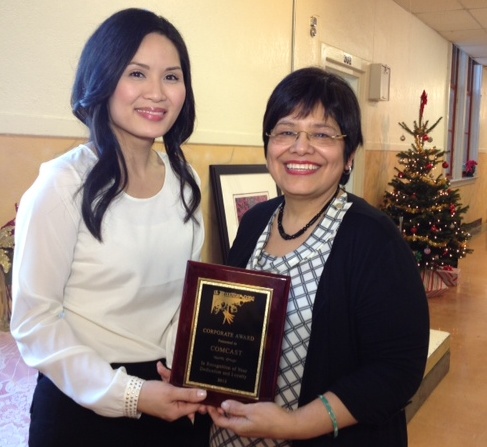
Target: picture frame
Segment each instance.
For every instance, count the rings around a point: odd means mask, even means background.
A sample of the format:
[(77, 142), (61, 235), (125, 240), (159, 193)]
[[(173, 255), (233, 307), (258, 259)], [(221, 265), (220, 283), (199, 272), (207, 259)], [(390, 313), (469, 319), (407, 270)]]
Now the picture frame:
[(232, 243), (236, 235), (240, 219), (246, 211), (256, 204), (278, 196), (280, 191), (264, 164), (255, 164), (251, 165), (210, 165), (210, 179), (213, 191), (223, 259), (225, 261)]

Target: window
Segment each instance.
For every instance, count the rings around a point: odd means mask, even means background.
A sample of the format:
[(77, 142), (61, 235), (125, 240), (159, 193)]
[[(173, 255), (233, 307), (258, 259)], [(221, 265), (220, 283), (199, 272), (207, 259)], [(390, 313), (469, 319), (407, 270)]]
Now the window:
[(447, 174), (453, 181), (472, 176), (466, 170), (467, 162), (471, 160), (477, 161), (478, 157), (479, 141), (480, 107), (482, 72), (482, 66), (469, 57), (466, 53), (452, 45), (450, 85), (449, 116), (447, 146), (446, 156), (449, 166)]

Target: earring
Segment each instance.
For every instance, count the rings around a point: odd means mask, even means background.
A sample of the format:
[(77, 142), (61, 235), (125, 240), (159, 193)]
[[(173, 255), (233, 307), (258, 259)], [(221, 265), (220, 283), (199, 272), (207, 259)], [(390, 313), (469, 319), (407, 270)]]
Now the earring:
[(349, 165), (345, 167), (344, 172), (345, 175), (350, 175), (352, 171), (353, 168), (352, 165)]

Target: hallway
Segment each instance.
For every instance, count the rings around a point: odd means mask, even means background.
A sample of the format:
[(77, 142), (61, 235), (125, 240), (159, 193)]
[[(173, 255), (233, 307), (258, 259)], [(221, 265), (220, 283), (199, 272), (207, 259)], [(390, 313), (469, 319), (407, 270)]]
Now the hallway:
[(473, 235), (468, 245), (475, 251), (460, 261), (460, 277), (458, 286), (448, 289), (440, 295), (429, 299), (431, 328), (451, 333), (451, 360), (449, 372), (419, 410), (408, 425), (409, 435), (409, 447), (487, 447), (487, 306), (487, 230), (484, 225), (483, 231)]

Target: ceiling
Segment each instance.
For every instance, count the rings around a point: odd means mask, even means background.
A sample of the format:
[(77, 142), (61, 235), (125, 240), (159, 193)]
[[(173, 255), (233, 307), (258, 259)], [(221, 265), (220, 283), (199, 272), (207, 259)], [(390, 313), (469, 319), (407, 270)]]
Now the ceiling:
[(468, 54), (469, 56), (480, 64), (487, 66), (487, 0), (393, 0), (399, 5), (430, 27), (435, 30), (446, 39), (454, 44)]

